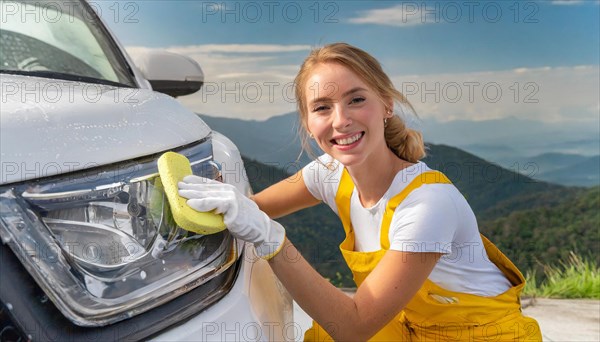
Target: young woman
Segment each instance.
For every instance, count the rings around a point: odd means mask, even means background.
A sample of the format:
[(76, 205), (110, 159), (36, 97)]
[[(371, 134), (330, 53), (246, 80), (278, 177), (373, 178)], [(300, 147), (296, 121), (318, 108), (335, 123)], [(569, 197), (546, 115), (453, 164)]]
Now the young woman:
[[(410, 107), (406, 99), (394, 86), (377, 61), (364, 51), (344, 43), (336, 43), (314, 50), (304, 62), (296, 79), (296, 98), (303, 128), (325, 153), (294, 176), (263, 191), (250, 200), (228, 185), (190, 176), (180, 183), (180, 194), (188, 199), (188, 205), (199, 211), (215, 210), (224, 214), (225, 223), (234, 236), (254, 243), (258, 255), (264, 257), (295, 300), (316, 322), (305, 334), (305, 340), (379, 341), (472, 340), (542, 340), (537, 321), (522, 315), (519, 296), (525, 282), (522, 274), (492, 243), (480, 236), (474, 214), (464, 198), (445, 176), (419, 161), (425, 154), (421, 134), (407, 128), (400, 116), (393, 114), (398, 105)], [(299, 254), (291, 242), (286, 239), (284, 228), (273, 219), (322, 202), (327, 203), (342, 221), (346, 234), (340, 248), (358, 287), (354, 297), (347, 296), (318, 274)]]

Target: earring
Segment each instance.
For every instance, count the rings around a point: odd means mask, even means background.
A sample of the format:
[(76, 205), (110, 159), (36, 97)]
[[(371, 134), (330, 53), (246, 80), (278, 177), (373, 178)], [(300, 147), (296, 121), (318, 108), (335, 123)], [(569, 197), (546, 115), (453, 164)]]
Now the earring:
[[(393, 114), (392, 110), (388, 109), (387, 108), (386, 114), (390, 115), (390, 118)], [(388, 117), (384, 118), (384, 128), (387, 127), (387, 122), (388, 118), (386, 118)]]
[(310, 139), (314, 139), (314, 135), (311, 133), (309, 133), (309, 135)]

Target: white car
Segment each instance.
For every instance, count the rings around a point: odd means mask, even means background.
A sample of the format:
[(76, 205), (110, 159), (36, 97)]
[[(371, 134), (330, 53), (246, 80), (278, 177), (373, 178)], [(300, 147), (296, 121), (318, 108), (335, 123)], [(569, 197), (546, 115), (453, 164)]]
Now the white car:
[(195, 173), (233, 184), (248, 195), (251, 191), (238, 150), (229, 139), (213, 131), (196, 115), (172, 98), (200, 90), (204, 74), (195, 62), (185, 57), (168, 53), (152, 53), (136, 59), (137, 67), (87, 2), (70, 0), (63, 2), (42, 2), (1, 1), (0, 52), (0, 167), (0, 340), (63, 340), (67, 341), (150, 340), (243, 341), (294, 340), (300, 333), (292, 320), (292, 301), (267, 264), (253, 256), (251, 245), (235, 239), (226, 231), (210, 235), (188, 233), (174, 224), (157, 175), (156, 159), (165, 151), (176, 151), (190, 158)]

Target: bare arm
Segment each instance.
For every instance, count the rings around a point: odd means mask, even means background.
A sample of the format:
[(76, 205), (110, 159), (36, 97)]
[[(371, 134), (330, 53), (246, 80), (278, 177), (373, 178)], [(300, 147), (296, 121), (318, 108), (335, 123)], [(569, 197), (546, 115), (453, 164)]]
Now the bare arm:
[(347, 296), (318, 274), (301, 256), (294, 246), (287, 239), (283, 248), (269, 263), (275, 273), (302, 308), (336, 340), (367, 340), (384, 326), (404, 308), (422, 285), (441, 256), (439, 253), (413, 253), (394, 251), (388, 251), (376, 267), (359, 288), (353, 298)]
[(273, 185), (262, 191), (252, 197), (262, 211), (272, 218), (277, 218), (320, 203), (308, 190), (304, 182), (302, 174), (302, 169), (294, 175)]

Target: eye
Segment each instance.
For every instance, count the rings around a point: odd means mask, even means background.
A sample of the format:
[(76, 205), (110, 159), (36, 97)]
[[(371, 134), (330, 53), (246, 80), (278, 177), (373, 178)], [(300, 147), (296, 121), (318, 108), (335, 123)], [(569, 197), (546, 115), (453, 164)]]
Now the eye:
[(354, 104), (361, 103), (365, 101), (365, 98), (363, 97), (355, 97), (351, 99), (350, 104)]
[(312, 110), (312, 112), (316, 112), (323, 111), (329, 109), (329, 107), (325, 105), (319, 105), (315, 106)]

